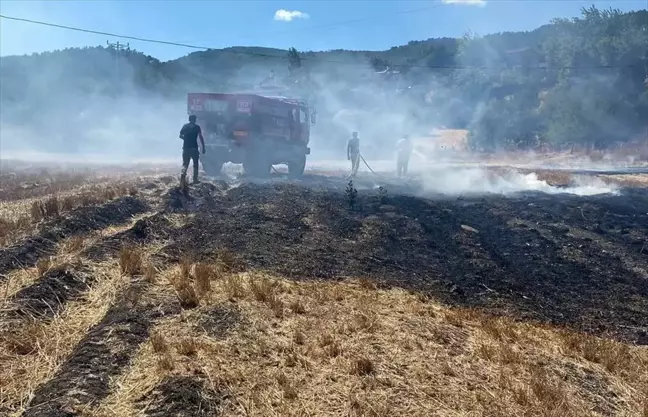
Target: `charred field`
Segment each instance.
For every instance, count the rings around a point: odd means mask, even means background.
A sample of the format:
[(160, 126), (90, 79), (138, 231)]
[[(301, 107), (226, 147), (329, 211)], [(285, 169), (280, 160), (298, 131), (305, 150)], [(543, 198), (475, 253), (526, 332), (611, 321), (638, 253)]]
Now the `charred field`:
[[(648, 416), (648, 189), (643, 178), (601, 178), (621, 185), (619, 195), (581, 196), (533, 192), (457, 197), (421, 195), (415, 183), (406, 187), (359, 178), (352, 184), (341, 178), (311, 174), (300, 180), (209, 180), (182, 190), (176, 176), (150, 170), (112, 177), (77, 173), (23, 173), (3, 177), (0, 228), (0, 416), (265, 416), (269, 415), (394, 416)], [(567, 174), (546, 171), (541, 178), (558, 186), (570, 182)]]

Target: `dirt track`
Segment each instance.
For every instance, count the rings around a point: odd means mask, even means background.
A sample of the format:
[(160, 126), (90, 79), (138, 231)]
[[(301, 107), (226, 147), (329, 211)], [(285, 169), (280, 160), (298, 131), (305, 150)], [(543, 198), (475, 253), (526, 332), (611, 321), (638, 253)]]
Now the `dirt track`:
[[(98, 238), (78, 252), (81, 260), (46, 272), (7, 298), (8, 307), (0, 312), (0, 340), (27, 316), (48, 323), (71, 303), (80, 302), (102, 282), (92, 268), (110, 268), (124, 244), (156, 248), (149, 252), (153, 263), (160, 271), (187, 260), (219, 263), (227, 253), (229, 271), (262, 271), (300, 281), (357, 278), (375, 280), (381, 288), (399, 287), (452, 306), (467, 307), (523, 321), (532, 320), (613, 338), (634, 345), (648, 345), (648, 188), (624, 188), (620, 194), (583, 197), (534, 193), (463, 198), (422, 197), (414, 184), (397, 190), (387, 183), (380, 192), (372, 181), (358, 180), (355, 201), (346, 190), (348, 183), (340, 178), (307, 176), (303, 181), (213, 181), (190, 187), (187, 194), (169, 176), (140, 182), (138, 196), (118, 198), (98, 207), (83, 207), (43, 224), (22, 244), (0, 248), (0, 273), (9, 274), (53, 253), (57, 243), (77, 234), (121, 224), (121, 231)], [(168, 316), (190, 321), (170, 291), (142, 281), (140, 275), (115, 290), (115, 297), (105, 312), (76, 343), (56, 372), (36, 389), (24, 415), (84, 415), (69, 404), (99, 403), (112, 394), (109, 379), (120, 375), (129, 367), (141, 344), (150, 339), (149, 329)], [(204, 377), (198, 370), (194, 379), (170, 376), (140, 401), (150, 402), (149, 415), (181, 415), (181, 408), (163, 403), (165, 398), (173, 398), (174, 388), (203, 389)], [(198, 307), (196, 323), (215, 323), (209, 337), (218, 339), (240, 319), (238, 310), (220, 306)], [(457, 344), (455, 333), (466, 343), (464, 332), (444, 325), (450, 335), (441, 337), (450, 346)], [(210, 408), (229, 395), (212, 387)], [(0, 407), (15, 408), (17, 399), (2, 399)], [(19, 356), (32, 353), (20, 344)], [(127, 225), (134, 214), (142, 218)]]

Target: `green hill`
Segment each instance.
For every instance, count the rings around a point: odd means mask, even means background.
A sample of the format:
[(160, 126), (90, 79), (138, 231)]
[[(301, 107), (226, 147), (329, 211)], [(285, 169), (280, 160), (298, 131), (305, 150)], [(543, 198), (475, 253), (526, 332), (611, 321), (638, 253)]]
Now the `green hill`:
[[(599, 10), (594, 7), (582, 10), (582, 16), (571, 20), (558, 19), (533, 31), (415, 41), (379, 52), (338, 50), (315, 52), (300, 52), (268, 48), (240, 47), (193, 52), (179, 59), (163, 62), (134, 50), (120, 51), (118, 58), (114, 49), (99, 47), (74, 48), (24, 56), (11, 56), (0, 58), (0, 101), (2, 126), (25, 126), (45, 132), (69, 131), (76, 126), (99, 125), (127, 108), (122, 104), (127, 97), (141, 113), (162, 100), (181, 112), (184, 98), (188, 91), (237, 91), (250, 88), (272, 72), (296, 94), (307, 97), (317, 105), (323, 126), (336, 134), (345, 135), (350, 126), (335, 121), (340, 110), (364, 112), (364, 119), (356, 122), (367, 130), (378, 121), (393, 129), (388, 135), (440, 126), (471, 129), (470, 142), (474, 148), (483, 150), (529, 148), (545, 143), (556, 147), (578, 145), (604, 147), (628, 140), (648, 128), (648, 10), (624, 13), (614, 10)], [(59, 147), (65, 140), (38, 139)]]

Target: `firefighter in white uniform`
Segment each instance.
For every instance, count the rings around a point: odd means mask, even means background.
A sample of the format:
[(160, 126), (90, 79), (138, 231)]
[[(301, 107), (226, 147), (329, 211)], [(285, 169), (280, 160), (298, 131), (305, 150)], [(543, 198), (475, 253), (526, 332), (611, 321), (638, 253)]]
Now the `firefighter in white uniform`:
[(408, 135), (404, 135), (402, 139), (397, 142), (397, 173), (398, 177), (405, 175), (407, 175), (409, 159), (413, 150), (412, 143)]
[(353, 132), (352, 137), (348, 140), (347, 145), (347, 157), (352, 163), (352, 176), (355, 176), (359, 167), (360, 157), (360, 142), (358, 136), (358, 132)]

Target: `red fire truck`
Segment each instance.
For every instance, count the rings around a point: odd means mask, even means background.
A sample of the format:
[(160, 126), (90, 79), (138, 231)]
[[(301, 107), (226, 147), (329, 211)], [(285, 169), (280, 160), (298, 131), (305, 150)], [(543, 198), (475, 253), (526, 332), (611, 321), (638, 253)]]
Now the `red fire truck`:
[(246, 173), (255, 176), (267, 176), (275, 164), (287, 164), (290, 176), (299, 176), (303, 174), (307, 155), (309, 155), (310, 127), (315, 124), (315, 112), (302, 100), (281, 97), (252, 94), (188, 93), (188, 113), (197, 115), (197, 123), (201, 126), (205, 140), (206, 154), (201, 156), (203, 168), (207, 175), (216, 176), (220, 174), (224, 163), (228, 162), (242, 164)]

